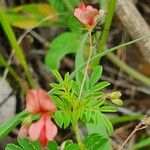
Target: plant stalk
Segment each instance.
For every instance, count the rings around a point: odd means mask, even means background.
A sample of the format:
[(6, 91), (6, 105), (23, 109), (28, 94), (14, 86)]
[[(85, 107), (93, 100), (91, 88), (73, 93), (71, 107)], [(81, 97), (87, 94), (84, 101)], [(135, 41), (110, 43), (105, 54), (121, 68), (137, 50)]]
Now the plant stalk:
[(107, 55), (108, 59), (109, 59), (123, 71), (135, 79), (136, 79), (142, 83), (148, 86), (149, 88), (150, 86), (150, 78), (147, 77), (140, 73), (134, 69), (133, 69), (126, 64), (120, 60), (113, 54), (112, 55), (111, 53)]
[(122, 150), (125, 145), (137, 131), (141, 130), (146, 128), (148, 126), (144, 123), (144, 119), (147, 119), (146, 118), (146, 116), (145, 116), (143, 120), (142, 119), (139, 123), (134, 129), (131, 133), (126, 139), (123, 143), (118, 150)]
[(92, 45), (92, 40), (91, 29), (89, 32), (89, 40), (90, 46), (90, 50), (88, 58), (86, 65), (83, 79), (81, 84), (80, 91), (78, 99), (79, 98), (80, 101), (82, 94), (83, 90), (86, 79), (89, 65), (90, 63), (90, 58), (91, 60), (93, 46)]
[(78, 124), (79, 123), (75, 123), (73, 126), (74, 131), (76, 136), (77, 142), (80, 148), (80, 150), (86, 150), (84, 144), (82, 143), (82, 139), (81, 138), (79, 129)]

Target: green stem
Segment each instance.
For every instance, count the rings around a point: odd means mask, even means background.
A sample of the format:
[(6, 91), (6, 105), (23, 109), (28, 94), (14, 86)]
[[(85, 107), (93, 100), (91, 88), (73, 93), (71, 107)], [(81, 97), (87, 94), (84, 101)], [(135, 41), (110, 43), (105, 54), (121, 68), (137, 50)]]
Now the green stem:
[(73, 7), (69, 0), (63, 0), (63, 2), (69, 11), (72, 12), (74, 8)]
[(28, 88), (25, 84), (24, 80), (21, 79), (17, 74), (13, 68), (9, 66), (7, 62), (4, 57), (0, 54), (0, 64), (1, 64), (8, 69), (10, 73), (19, 84), (24, 94), (25, 94)]
[(90, 46), (90, 50), (88, 58), (86, 65), (83, 79), (81, 84), (80, 91), (78, 99), (79, 98), (80, 101), (82, 94), (83, 90), (86, 79), (89, 65), (90, 64), (90, 60), (92, 55), (92, 38), (91, 31), (89, 31), (89, 38)]
[(130, 122), (128, 121), (138, 120), (144, 117), (145, 116), (141, 114), (137, 114), (135, 115), (127, 115), (119, 117), (113, 118), (110, 119), (111, 123), (114, 125), (118, 124), (119, 123)]
[(26, 60), (22, 50), (19, 46), (16, 39), (15, 35), (6, 17), (3, 9), (1, 5), (0, 6), (0, 18), (1, 24), (9, 41), (11, 45), (15, 52), (15, 54), (17, 58), (22, 66), (22, 68), (23, 68), (29, 82), (31, 87), (35, 87), (35, 84), (33, 78), (32, 80), (32, 76), (28, 68)]
[(85, 147), (83, 143), (82, 142), (81, 135), (80, 137), (80, 132), (78, 127), (78, 123), (77, 123), (73, 125), (73, 128), (76, 136), (77, 142), (80, 148), (80, 150), (85, 150)]
[(107, 57), (116, 65), (123, 71), (134, 78), (135, 79), (136, 79), (146, 85), (150, 87), (150, 78), (147, 77), (133, 69), (126, 64), (120, 60), (113, 54), (108, 54)]
[(115, 10), (116, 4), (116, 0), (110, 0), (108, 6), (107, 17), (106, 15), (104, 27), (100, 41), (99, 50), (99, 52), (103, 52), (105, 50), (105, 46), (107, 39), (111, 24)]
[[(127, 42), (122, 44), (109, 49), (107, 49), (103, 52), (99, 53), (90, 59), (90, 63), (91, 62), (96, 59), (100, 58), (107, 55), (108, 54), (122, 48), (137, 42), (144, 39), (149, 38), (150, 38), (150, 35), (146, 35), (148, 36), (144, 36), (134, 40)], [(84, 68), (87, 64), (87, 62), (85, 62), (81, 67), (73, 72), (72, 71), (71, 78), (73, 78), (78, 71)]]

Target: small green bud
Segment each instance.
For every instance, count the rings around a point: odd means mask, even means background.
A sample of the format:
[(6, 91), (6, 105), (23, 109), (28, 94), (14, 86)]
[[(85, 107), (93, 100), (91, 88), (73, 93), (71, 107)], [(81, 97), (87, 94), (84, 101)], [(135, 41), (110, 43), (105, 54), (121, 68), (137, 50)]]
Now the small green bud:
[(31, 125), (32, 121), (31, 115), (30, 115), (24, 119), (22, 123), (22, 125), (27, 127)]
[(117, 104), (115, 105), (122, 106), (123, 105), (123, 101), (120, 99), (111, 99), (112, 103)]
[(121, 96), (122, 95), (120, 91), (116, 91), (109, 94), (110, 100), (111, 98), (114, 99), (119, 99)]

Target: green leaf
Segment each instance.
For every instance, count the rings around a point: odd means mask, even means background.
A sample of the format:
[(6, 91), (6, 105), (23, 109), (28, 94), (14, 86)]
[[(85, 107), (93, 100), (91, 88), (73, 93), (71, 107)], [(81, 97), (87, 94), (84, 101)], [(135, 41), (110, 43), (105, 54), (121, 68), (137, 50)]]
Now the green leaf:
[(53, 70), (53, 73), (56, 78), (57, 79), (59, 83), (63, 82), (63, 80), (60, 74), (57, 70)]
[(55, 38), (51, 43), (51, 47), (47, 53), (45, 59), (45, 63), (48, 67), (50, 69), (54, 69), (58, 70), (58, 67), (59, 69), (61, 59), (67, 54), (72, 53), (76, 53), (80, 40), (80, 35), (75, 33), (69, 32), (65, 32), (67, 33), (64, 33)]
[(102, 108), (101, 106), (99, 110), (102, 112), (116, 112), (117, 110), (112, 106), (102, 106)]
[(36, 141), (30, 141), (31, 144), (34, 150), (42, 150), (41, 146), (39, 141), (38, 140)]
[(14, 144), (10, 144), (12, 143), (8, 144), (7, 145), (5, 149), (6, 150), (24, 150), (18, 146)]
[(63, 122), (63, 120), (62, 111), (58, 111), (53, 115), (55, 116), (53, 116), (55, 121), (60, 128), (62, 128)]
[(56, 141), (52, 141), (48, 142), (48, 150), (58, 150), (58, 145)]
[(89, 90), (91, 91), (99, 91), (108, 86), (109, 84), (110, 86), (110, 83), (106, 81), (102, 81), (104, 82), (101, 82), (97, 84), (94, 86), (92, 86), (94, 87)]
[(49, 3), (59, 12), (65, 12), (66, 10), (66, 8), (62, 0), (48, 0)]
[(74, 112), (72, 115), (71, 120), (72, 124), (76, 124), (76, 123), (80, 117), (81, 111), (81, 109), (78, 109), (75, 111)]
[(102, 74), (102, 66), (96, 66), (98, 67), (94, 67), (96, 68), (94, 69), (90, 78), (90, 87), (92, 87), (100, 78)]
[(70, 123), (70, 116), (69, 112), (63, 112), (63, 123), (64, 123), (63, 127), (64, 129), (68, 127)]
[(67, 21), (67, 24), (71, 31), (74, 32), (79, 33), (83, 32), (83, 31), (85, 27), (82, 23), (78, 21), (76, 17), (71, 15), (71, 17), (70, 15)]
[(67, 144), (64, 149), (65, 150), (80, 150), (78, 144), (74, 143), (69, 143), (71, 144)]
[(0, 126), (0, 138), (1, 138), (6, 135), (15, 127), (20, 123), (23, 119), (24, 118), (26, 117), (28, 113), (25, 111), (23, 111), (17, 115), (13, 118), (8, 121)]
[(77, 0), (71, 1), (73, 0), (62, 0), (64, 1), (60, 0), (48, 0), (48, 1), (58, 12), (62, 13), (66, 12), (71, 13), (73, 11), (74, 7), (78, 6), (79, 5), (79, 1)]
[(84, 113), (86, 118), (85, 117), (87, 123), (88, 122), (91, 120), (92, 112), (91, 110), (88, 110)]
[(21, 146), (14, 145), (16, 144), (10, 144), (12, 143), (8, 144), (7, 145), (5, 149), (6, 150), (42, 150), (42, 148), (39, 141), (38, 140), (36, 141), (30, 141), (29, 139), (25, 138), (21, 139), (19, 139), (17, 140), (19, 145)]
[(108, 135), (112, 135), (113, 131), (113, 126), (111, 122), (110, 121), (107, 116), (101, 113), (101, 115), (100, 115), (103, 122), (104, 123), (108, 133)]
[(86, 125), (88, 132), (88, 134), (97, 133), (103, 137), (107, 139), (108, 139), (107, 143), (101, 146), (101, 149), (104, 150), (102, 149), (107, 150), (112, 150), (112, 148), (110, 140), (109, 140), (107, 128), (105, 122), (103, 121), (104, 119), (102, 115), (98, 114), (96, 119), (97, 121), (93, 123), (87, 123)]
[(25, 139), (18, 139), (18, 142), (21, 147), (25, 150), (34, 150), (30, 142), (27, 138), (23, 138)]
[(79, 85), (74, 81), (73, 80), (72, 87), (73, 93), (77, 95), (78, 96), (80, 92)]
[[(75, 66), (75, 70), (77, 70), (85, 63), (84, 60), (84, 54), (83, 56), (84, 52), (83, 54), (84, 50), (84, 47), (87, 45), (85, 45), (87, 40), (88, 34), (87, 32), (85, 35), (84, 33), (81, 37), (82, 40), (78, 43), (77, 51), (76, 51)], [(83, 69), (81, 69), (79, 70), (83, 71)]]
[(64, 108), (64, 104), (60, 98), (56, 96), (53, 96), (52, 94), (52, 98), (54, 102), (58, 108), (63, 109)]
[[(6, 16), (11, 25), (24, 29), (31, 28), (38, 26), (42, 26), (47, 27), (57, 22), (58, 20), (58, 15), (51, 6), (45, 3), (37, 4), (31, 4), (23, 5), (12, 8), (7, 11), (6, 12)], [(47, 17), (49, 17), (50, 18), (42, 22), (40, 21)], [(41, 24), (38, 23), (41, 22)]]
[(106, 144), (107, 144), (108, 140), (107, 138), (101, 136), (101, 135), (94, 133), (90, 135), (84, 140), (84, 143), (87, 149), (88, 147), (88, 150), (102, 150), (102, 146)]
[(76, 79), (76, 83), (79, 85), (81, 85), (84, 77), (84, 74), (83, 73), (80, 69), (77, 73)]

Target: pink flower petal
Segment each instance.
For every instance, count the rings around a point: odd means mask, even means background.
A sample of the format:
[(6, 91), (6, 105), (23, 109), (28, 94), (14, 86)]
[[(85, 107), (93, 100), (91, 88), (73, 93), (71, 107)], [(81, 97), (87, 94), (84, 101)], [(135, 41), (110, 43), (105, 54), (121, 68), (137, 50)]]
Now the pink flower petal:
[[(87, 11), (90, 11), (94, 9), (92, 6), (88, 5), (86, 8)], [(96, 10), (98, 11), (97, 8)]]
[(56, 111), (56, 107), (55, 105), (52, 101), (50, 97), (48, 96), (47, 92), (41, 89), (34, 89), (30, 90), (27, 94), (26, 99), (26, 108), (28, 112), (34, 114), (43, 112), (47, 112), (54, 113)]
[(39, 112), (41, 108), (40, 107), (38, 93), (37, 95), (38, 91), (39, 90), (36, 90), (32, 89), (34, 90), (29, 90), (26, 97), (26, 107), (27, 111), (34, 114)]
[(18, 134), (18, 138), (25, 138), (28, 134), (28, 128), (24, 126), (21, 126), (21, 127)]
[(47, 117), (46, 122), (46, 136), (48, 140), (53, 140), (56, 135), (58, 130), (57, 129), (56, 125)]
[(100, 14), (98, 10), (89, 5), (87, 6), (83, 3), (81, 3), (78, 9), (77, 7), (74, 11), (74, 16), (79, 19), (79, 21), (83, 23), (84, 24), (89, 27), (89, 26), (93, 26), (96, 22), (97, 21), (97, 17), (95, 16), (98, 16)]
[(77, 8), (76, 8), (74, 12), (74, 16), (78, 18), (79, 19), (82, 12), (81, 9)]
[(40, 135), (40, 134), (45, 122), (44, 119), (44, 117), (41, 117), (38, 121), (32, 124), (29, 129), (29, 137), (32, 138), (30, 139), (34, 141), (38, 139)]
[(83, 11), (86, 11), (86, 5), (82, 2), (81, 1), (79, 8), (80, 9)]
[(42, 111), (51, 112), (49, 113), (54, 113), (56, 111), (56, 107), (54, 103), (53, 103), (51, 99), (47, 93), (47, 92), (41, 89), (38, 91), (38, 94), (40, 106)]

